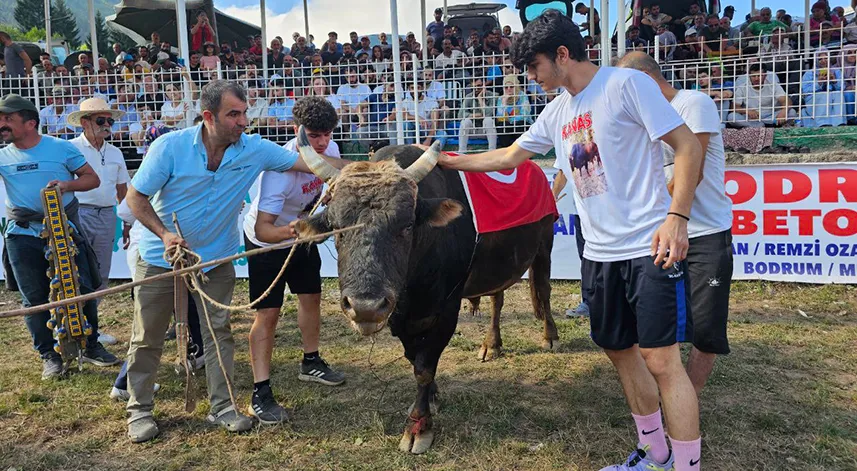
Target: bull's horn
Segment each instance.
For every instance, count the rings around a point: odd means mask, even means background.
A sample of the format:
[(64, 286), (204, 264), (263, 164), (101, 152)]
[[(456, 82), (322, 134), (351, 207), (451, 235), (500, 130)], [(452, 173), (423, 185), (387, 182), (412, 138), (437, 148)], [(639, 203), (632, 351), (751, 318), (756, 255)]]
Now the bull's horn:
[(304, 126), (301, 125), (298, 132), (297, 143), (300, 153), (306, 163), (313, 173), (325, 182), (330, 182), (339, 175), (340, 171), (331, 165), (320, 156), (313, 148), (310, 144)]
[(440, 141), (435, 141), (421, 156), (418, 160), (417, 160), (405, 170), (416, 182), (420, 181), (432, 171), (436, 165), (438, 161), (440, 153)]

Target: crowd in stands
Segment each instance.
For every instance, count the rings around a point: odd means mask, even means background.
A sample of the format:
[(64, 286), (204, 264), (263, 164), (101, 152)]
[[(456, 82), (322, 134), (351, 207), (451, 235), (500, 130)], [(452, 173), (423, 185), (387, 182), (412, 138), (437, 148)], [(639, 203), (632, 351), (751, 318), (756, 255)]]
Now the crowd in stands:
[[(19, 87), (25, 96), (37, 95), (44, 132), (69, 138), (81, 133), (64, 119), (85, 99), (98, 95), (126, 115), (114, 125), (114, 140), (132, 160), (145, 153), (145, 131), (152, 126), (183, 127), (190, 125), (198, 113), (197, 94), (202, 86), (216, 76), (239, 81), (248, 89), (250, 130), (284, 143), (293, 135), (292, 110), (296, 100), (307, 95), (323, 96), (335, 106), (342, 120), (335, 139), (355, 145), (355, 152), (364, 151), (375, 141), (390, 140), (396, 133), (397, 111), (401, 111), (407, 142), (440, 140), (465, 152), (475, 139), (491, 148), (510, 145), (559, 91), (545, 92), (512, 63), (508, 54), (517, 36), (510, 28), (462, 31), (443, 22), (441, 8), (428, 26), (425, 46), (409, 31), (400, 41), (402, 107), (396, 111), (392, 39), (382, 32), (375, 43), (353, 31), (341, 42), (337, 32), (330, 32), (322, 44), (294, 32), (289, 42), (277, 35), (265, 46), (260, 35), (242, 41), (214, 43), (214, 32), (204, 11), (197, 15), (190, 31), (191, 53), (188, 64), (182, 65), (176, 47), (152, 32), (149, 42), (125, 51), (118, 43), (99, 60), (97, 74), (88, 53), (80, 53), (73, 68), (53, 64), (47, 52), (31, 68), (37, 75), (38, 91), (26, 90), (32, 82), (23, 75), (10, 73), (12, 60), (6, 59), (4, 85), (8, 89)], [(747, 15), (743, 23), (733, 25), (734, 8), (728, 5), (721, 15), (704, 15), (696, 3), (679, 19), (664, 14), (656, 3), (646, 7), (639, 26), (628, 28), (625, 47), (656, 53), (669, 80), (678, 88), (698, 89), (712, 96), (719, 105), (723, 122), (738, 127), (789, 125), (818, 126), (845, 124), (855, 118), (855, 67), (857, 60), (857, 24), (847, 22), (841, 7), (831, 8), (826, 0), (815, 2), (809, 24), (796, 24), (785, 10), (765, 8)], [(601, 62), (598, 12), (579, 2), (575, 12), (597, 21), (592, 32), (588, 21), (581, 21), (592, 61)], [(804, 50), (802, 30), (809, 26), (812, 51)], [(7, 55), (14, 51), (10, 37), (0, 34)], [(262, 70), (264, 57), (269, 69)]]

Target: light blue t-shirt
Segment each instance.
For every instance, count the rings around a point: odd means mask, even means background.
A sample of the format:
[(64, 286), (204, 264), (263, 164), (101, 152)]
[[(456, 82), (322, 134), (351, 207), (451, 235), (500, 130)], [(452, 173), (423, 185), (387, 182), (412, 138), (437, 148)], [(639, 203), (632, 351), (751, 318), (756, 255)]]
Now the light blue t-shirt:
[[(26, 209), (42, 213), (41, 189), (46, 187), (51, 180), (69, 181), (75, 178), (74, 173), (87, 163), (85, 158), (77, 147), (68, 141), (49, 136), (42, 136), (38, 144), (32, 148), (23, 150), (11, 145), (0, 150), (0, 173), (6, 188), (6, 207)], [(11, 220), (6, 228), (6, 235), (18, 234), (39, 237), (43, 227), (42, 222), (32, 222), (27, 229), (19, 226)], [(65, 192), (63, 196), (63, 205), (68, 205), (74, 197), (74, 192)]]
[[(242, 134), (240, 140), (226, 149), (220, 165), (216, 171), (207, 170), (207, 154), (202, 139), (202, 125), (199, 125), (166, 134), (154, 141), (131, 183), (136, 190), (151, 197), (151, 203), (156, 213), (168, 230), (176, 233), (172, 220), (172, 212), (176, 213), (184, 237), (191, 249), (200, 255), (204, 262), (236, 254), (239, 248), (239, 217), (244, 197), (260, 173), (265, 170), (286, 171), (293, 167), (299, 155), (259, 136)], [(139, 243), (139, 255), (148, 264), (165, 268), (170, 267), (163, 259), (164, 245), (160, 238), (147, 229), (143, 233)]]

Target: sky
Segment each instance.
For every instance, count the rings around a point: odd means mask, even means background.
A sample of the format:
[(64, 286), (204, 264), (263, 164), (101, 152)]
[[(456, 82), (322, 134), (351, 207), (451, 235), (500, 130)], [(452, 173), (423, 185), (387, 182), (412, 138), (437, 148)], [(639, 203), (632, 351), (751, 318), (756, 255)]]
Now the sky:
[[(315, 36), (317, 47), (325, 40), (328, 31), (338, 31), (341, 43), (353, 29), (360, 35), (391, 31), (389, 0), (308, 0), (310, 33)], [(268, 38), (278, 35), (288, 39), (294, 31), (304, 33), (303, 0), (266, 0)], [(223, 12), (253, 24), (260, 25), (260, 13), (259, 0), (215, 0), (216, 7)], [(416, 32), (419, 39), (420, 19), (420, 0), (398, 0), (399, 33), (404, 34), (409, 31)], [(506, 3), (507, 8), (500, 12), (501, 25), (510, 24), (515, 31), (521, 31), (521, 23), (514, 6), (516, 0), (478, 0), (484, 2)], [(794, 16), (803, 16), (803, 0), (783, 0), (767, 3), (763, 0), (757, 0), (756, 7), (770, 6), (775, 9), (782, 8)], [(735, 1), (721, 0), (722, 6), (733, 5), (736, 10), (736, 19), (742, 19), (750, 9), (750, 2), (746, 0)], [(442, 0), (426, 0), (426, 18), (430, 23), (434, 8), (443, 6)], [(476, 0), (448, 0), (449, 5), (470, 3)], [(846, 7), (851, 3), (847, 0), (833, 0), (832, 5), (841, 5)], [(611, 10), (611, 22), (616, 18), (614, 6)], [(575, 14), (574, 21), (581, 22), (585, 19)]]

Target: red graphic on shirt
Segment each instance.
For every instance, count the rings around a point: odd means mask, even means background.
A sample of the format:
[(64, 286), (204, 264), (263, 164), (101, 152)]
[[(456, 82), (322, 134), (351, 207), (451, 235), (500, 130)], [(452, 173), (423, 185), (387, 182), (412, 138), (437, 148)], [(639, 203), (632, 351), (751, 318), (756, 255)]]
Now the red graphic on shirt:
[(574, 118), (562, 128), (562, 137), (565, 142), (573, 180), (582, 199), (602, 194), (607, 191), (607, 184), (600, 152), (594, 137), (593, 121), (591, 112), (587, 112)]

